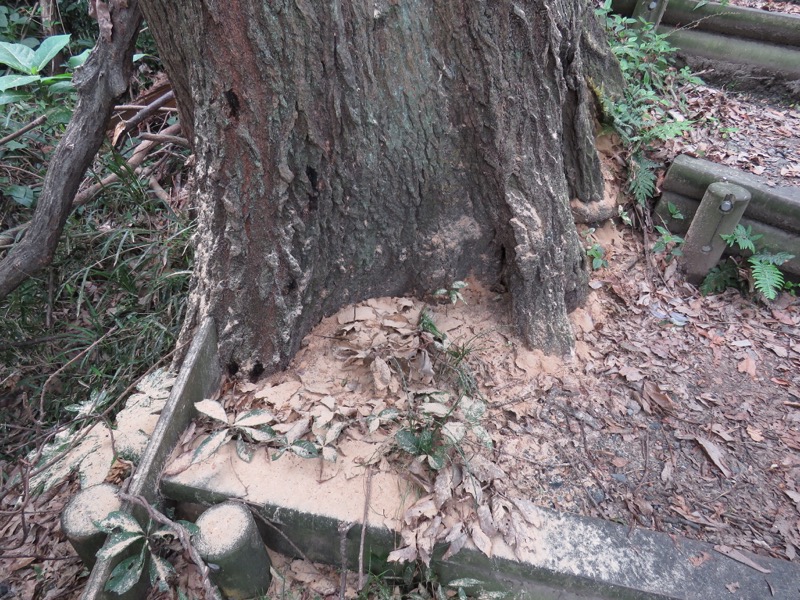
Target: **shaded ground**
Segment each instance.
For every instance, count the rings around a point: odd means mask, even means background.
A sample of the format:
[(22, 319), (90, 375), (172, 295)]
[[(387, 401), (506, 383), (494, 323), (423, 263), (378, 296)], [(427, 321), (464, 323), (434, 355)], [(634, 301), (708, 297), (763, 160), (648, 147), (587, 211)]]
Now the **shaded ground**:
[[(760, 306), (736, 293), (704, 299), (674, 279), (651, 284), (635, 241), (609, 224), (596, 234), (609, 251), (610, 268), (595, 272), (594, 291), (586, 307), (572, 314), (578, 337), (577, 358), (568, 362), (526, 351), (509, 326), (504, 298), (485, 291), (464, 293), (469, 305), (430, 309), (435, 324), (448, 338), (471, 349), (467, 358), (489, 408), (484, 424), (495, 446), (491, 452), (481, 447), (478, 437), (465, 437), (463, 452), (478, 474), (487, 506), (491, 495), (528, 498), (541, 505), (663, 531), (792, 559), (800, 545), (800, 328), (800, 303), (788, 295), (771, 307)], [(395, 407), (403, 416), (424, 402), (454, 403), (430, 391), (444, 388), (434, 375), (429, 381), (415, 365), (398, 366), (397, 357), (418, 357), (425, 343), (398, 328), (419, 313), (420, 304), (381, 298), (327, 319), (308, 337), (308, 344), (287, 371), (260, 385), (242, 384), (223, 399), (228, 409), (265, 408), (275, 412), (275, 431), (288, 432), (306, 420), (305, 430), (315, 427), (324, 412), (325, 423), (348, 422), (341, 436), (386, 438), (408, 426), (406, 417), (379, 421), (379, 416)], [(409, 456), (388, 451), (387, 456), (364, 460), (388, 469), (398, 465), (410, 470), (422, 497), (437, 488), (438, 473), (408, 463)], [(430, 523), (416, 518), (408, 523), (419, 531)], [(462, 511), (458, 516), (468, 525), (476, 516)], [(455, 484), (454, 497), (469, 490)], [(486, 467), (485, 458), (498, 467)]]

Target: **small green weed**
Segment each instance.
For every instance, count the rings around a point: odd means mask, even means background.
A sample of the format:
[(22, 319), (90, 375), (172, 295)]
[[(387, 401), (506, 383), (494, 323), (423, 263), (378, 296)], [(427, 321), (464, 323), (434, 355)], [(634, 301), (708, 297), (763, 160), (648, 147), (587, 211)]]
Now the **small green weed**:
[(598, 270), (602, 268), (608, 267), (608, 261), (604, 259), (605, 252), (604, 248), (599, 243), (595, 243), (587, 249), (585, 253), (591, 258), (592, 270)]
[(433, 295), (437, 298), (449, 300), (450, 303), (454, 305), (459, 301), (465, 304), (467, 304), (461, 292), (461, 290), (465, 289), (469, 284), (463, 281), (454, 281), (449, 288), (444, 288), (436, 290)]
[(669, 213), (671, 218), (675, 220), (684, 220), (685, 217), (680, 210), (675, 204), (671, 202), (667, 202), (667, 209)]
[(660, 226), (654, 226), (659, 236), (651, 249), (655, 254), (665, 253), (667, 262), (677, 257), (682, 256), (682, 246), (685, 240), (680, 236), (670, 233), (666, 227)]

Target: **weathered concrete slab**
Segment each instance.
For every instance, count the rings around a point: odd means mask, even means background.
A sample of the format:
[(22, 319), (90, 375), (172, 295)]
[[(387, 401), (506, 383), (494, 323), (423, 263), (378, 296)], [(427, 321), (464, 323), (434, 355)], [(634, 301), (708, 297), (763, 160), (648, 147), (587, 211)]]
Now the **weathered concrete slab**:
[[(129, 495), (141, 495), (153, 504), (158, 504), (158, 478), (178, 439), (196, 413), (194, 403), (208, 397), (216, 392), (221, 382), (222, 372), (217, 352), (217, 337), (214, 321), (208, 318), (199, 328), (191, 346), (147, 447), (132, 479), (128, 491)], [(82, 600), (113, 600), (141, 598), (144, 591), (139, 586), (124, 596), (105, 592), (103, 588), (113, 568), (125, 556), (118, 556), (115, 561), (101, 560), (95, 564), (82, 596)], [(123, 506), (123, 510), (131, 511), (131, 506)], [(141, 523), (144, 519), (142, 515), (136, 515)]]
[[(740, 220), (741, 226), (752, 228), (752, 233), (764, 236), (758, 241), (759, 247), (765, 247), (772, 251), (783, 251), (793, 254), (795, 258), (781, 265), (781, 269), (786, 272), (800, 275), (800, 234), (792, 233), (781, 228), (770, 225), (745, 217)], [(700, 202), (673, 192), (664, 191), (654, 210), (658, 218), (656, 224), (663, 223), (671, 233), (682, 235), (686, 233), (693, 218), (699, 206)], [(681, 212), (684, 217), (683, 219), (676, 219), (672, 218), (667, 207), (668, 202), (674, 204)], [(741, 255), (739, 249), (730, 247), (725, 250), (727, 254)]]
[(680, 154), (675, 158), (666, 175), (662, 188), (666, 192), (670, 192), (699, 202), (710, 184), (716, 182), (727, 182), (744, 188), (750, 192), (751, 199), (743, 218), (780, 228), (790, 232), (800, 234), (800, 188), (785, 186), (769, 186), (763, 178), (726, 166)]
[[(431, 563), (443, 583), (465, 576), (483, 581), (485, 590), (513, 591), (518, 598), (566, 599), (585, 598), (641, 599), (681, 598), (688, 600), (795, 598), (800, 594), (800, 567), (788, 562), (745, 554), (767, 574), (729, 558), (707, 544), (594, 519), (539, 509), (540, 525), (529, 532), (536, 545), (520, 558), (500, 538), (494, 539), (492, 559), (473, 549), (466, 549), (444, 562), (441, 548)], [(162, 491), (166, 497), (185, 502), (214, 504), (232, 496), (255, 506), (258, 513), (273, 522), (283, 535), (268, 527), (264, 531), (266, 543), (277, 550), (294, 556), (299, 548), (309, 559), (341, 565), (339, 527), (343, 524), (359, 523), (366, 499), (364, 474), (335, 482), (319, 477), (319, 463), (285, 455), (277, 461), (269, 461), (262, 453), (247, 464), (237, 458), (232, 448), (224, 448), (206, 462), (162, 479)], [(376, 573), (386, 569), (386, 556), (399, 542), (399, 518), (416, 499), (408, 483), (396, 476), (384, 473), (373, 476), (365, 561)], [(347, 533), (348, 565), (356, 566), (360, 529), (356, 524)]]

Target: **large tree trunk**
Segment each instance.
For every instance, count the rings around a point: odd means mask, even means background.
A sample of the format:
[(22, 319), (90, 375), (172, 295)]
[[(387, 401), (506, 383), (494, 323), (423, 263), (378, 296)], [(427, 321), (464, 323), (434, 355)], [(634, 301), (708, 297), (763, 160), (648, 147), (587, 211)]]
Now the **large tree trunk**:
[(585, 0), (329, 0), (142, 0), (142, 6), (174, 85), (183, 123), (193, 138), (196, 161), (194, 196), (199, 212), (195, 283), (191, 299), (193, 320), (212, 314), (218, 323), (222, 356), (234, 366), (258, 373), (282, 368), (320, 318), (351, 302), (374, 296), (429, 292), (471, 274), (488, 284), (503, 282), (512, 294), (514, 320), (529, 344), (550, 352), (569, 352), (573, 340), (566, 313), (583, 299), (586, 282), (585, 260), (567, 203), (572, 195), (589, 202), (602, 196), (583, 66), (585, 24), (595, 17)]

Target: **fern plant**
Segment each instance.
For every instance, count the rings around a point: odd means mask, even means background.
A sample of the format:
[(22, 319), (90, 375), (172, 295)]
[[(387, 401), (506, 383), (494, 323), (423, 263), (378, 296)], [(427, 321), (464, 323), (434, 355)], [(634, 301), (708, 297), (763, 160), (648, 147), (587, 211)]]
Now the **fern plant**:
[(654, 143), (676, 138), (691, 128), (693, 121), (675, 117), (674, 106), (676, 95), (673, 90), (675, 85), (684, 83), (703, 84), (686, 68), (677, 71), (673, 63), (675, 48), (669, 43), (667, 35), (657, 33), (652, 23), (644, 23), (611, 13), (611, 0), (607, 0), (597, 11), (605, 20), (611, 46), (620, 66), (626, 85), (623, 98), (613, 102), (606, 98), (600, 98), (604, 114), (611, 127), (619, 136), (628, 154), (628, 188), (640, 205), (645, 203), (656, 193), (656, 179), (655, 170), (660, 164), (646, 158), (644, 154)]
[(795, 256), (784, 252), (774, 254), (765, 252), (751, 255), (748, 259), (754, 287), (763, 294), (766, 299), (773, 300), (776, 298), (778, 292), (784, 288), (785, 280), (779, 266), (792, 259)]
[(756, 243), (764, 235), (753, 233), (752, 226), (745, 227), (739, 224), (731, 234), (721, 234), (722, 239), (726, 242), (729, 247), (734, 247), (752, 254), (746, 260), (748, 268), (743, 269), (735, 259), (729, 259), (711, 270), (701, 285), (700, 290), (704, 295), (723, 291), (729, 287), (739, 286), (746, 281), (750, 281), (753, 288), (759, 292), (768, 300), (774, 300), (779, 292), (786, 287), (787, 283), (779, 267), (788, 261), (793, 259), (794, 255), (784, 252), (773, 253), (757, 248)]

